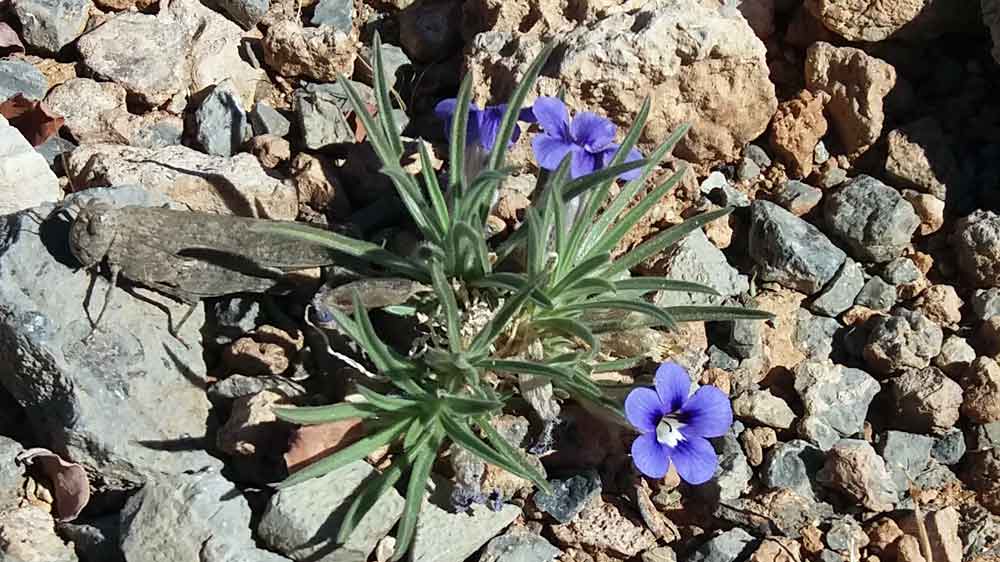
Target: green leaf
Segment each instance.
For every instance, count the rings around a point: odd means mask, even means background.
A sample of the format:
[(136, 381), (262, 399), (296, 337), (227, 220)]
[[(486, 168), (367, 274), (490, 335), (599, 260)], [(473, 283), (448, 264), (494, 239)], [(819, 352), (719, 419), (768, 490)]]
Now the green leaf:
[(598, 187), (604, 182), (613, 180), (622, 174), (645, 166), (649, 161), (642, 159), (631, 162), (610, 166), (573, 180), (566, 184), (563, 189), (564, 200), (568, 201)]
[[(470, 286), (478, 288), (489, 288), (505, 290), (516, 293), (529, 284), (527, 276), (523, 274), (508, 272), (495, 272), (481, 279), (474, 280), (470, 282)], [(530, 297), (533, 302), (543, 308), (551, 308), (555, 305), (541, 290), (537, 289), (531, 292)]]
[(575, 303), (564, 305), (560, 310), (569, 311), (608, 310), (626, 310), (636, 312), (653, 318), (667, 326), (672, 328), (676, 328), (676, 323), (667, 311), (657, 306), (641, 300), (621, 299), (600, 299), (581, 303)]
[(556, 46), (551, 43), (544, 46), (539, 54), (520, 78), (520, 82), (511, 95), (507, 102), (507, 108), (498, 129), (494, 147), (489, 157), (487, 164), (488, 169), (498, 169), (503, 165), (519, 114), (529, 93), (534, 86), (536, 81), (544, 66)]
[(376, 417), (384, 413), (376, 406), (372, 404), (357, 404), (345, 402), (331, 405), (306, 407), (273, 407), (272, 410), (277, 418), (287, 422), (305, 425), (320, 424), (352, 418), (358, 418), (367, 419)]
[(455, 112), (452, 119), (449, 152), (449, 170), (450, 176), (449, 187), (455, 197), (460, 197), (462, 193), (462, 187), (465, 183), (465, 151), (468, 140), (467, 135), (469, 112), (472, 93), (472, 73), (467, 73), (461, 84), (457, 97)]
[(610, 254), (606, 253), (590, 257), (574, 267), (550, 292), (553, 296), (559, 295), (571, 289), (594, 273), (607, 266), (610, 262)]
[(380, 171), (392, 180), (400, 197), (414, 221), (424, 237), (439, 245), (443, 242), (444, 234), (436, 225), (435, 220), (430, 213), (431, 210), (419, 187), (411, 175), (397, 165), (384, 166)]
[(461, 330), (458, 307), (453, 290), (446, 278), (440, 263), (434, 261), (431, 266), (432, 282), (440, 304), (445, 314), (445, 325), (451, 353), (457, 354), (462, 351)]
[(624, 272), (653, 256), (682, 239), (692, 231), (710, 222), (726, 215), (732, 211), (731, 207), (707, 212), (691, 218), (660, 233), (623, 256), (618, 258), (609, 269), (609, 275), (614, 276)]
[(429, 446), (421, 447), (414, 457), (407, 487), (404, 507), (397, 530), (395, 551), (392, 560), (395, 562), (403, 558), (414, 538), (417, 522), (433, 464), (436, 458), (437, 450), (440, 446), (440, 439), (434, 439)]
[(360, 119), (365, 128), (367, 139), (384, 165), (398, 164), (398, 157), (394, 157), (393, 144), (384, 136), (387, 134), (373, 118), (369, 112), (366, 104), (352, 84), (342, 75), (338, 75), (337, 80), (344, 90), (355, 114), (356, 118)]
[(369, 403), (380, 410), (394, 412), (410, 408), (415, 409), (419, 408), (422, 403), (411, 399), (380, 394), (360, 384), (356, 386), (357, 392)]
[(464, 279), (478, 279), (489, 273), (491, 269), (491, 265), (489, 262), (488, 250), (482, 230), (477, 232), (468, 222), (457, 222), (455, 226), (454, 236), (460, 241), (464, 240), (465, 244), (459, 244), (459, 248), (467, 248), (470, 255), (457, 261), (462, 262), (469, 261), (472, 266), (473, 271), (465, 271)]
[(512, 168), (505, 168), (498, 170), (485, 170), (480, 172), (473, 181), (467, 192), (457, 202), (453, 220), (485, 225), (485, 217), (479, 217), (484, 203), (490, 200), (500, 183), (510, 175)]
[(589, 380), (585, 382), (575, 380), (577, 375), (572, 371), (566, 368), (534, 362), (515, 360), (487, 359), (482, 361), (476, 365), (485, 369), (516, 374), (526, 374), (538, 376), (550, 379), (555, 383), (559, 383), (573, 385), (590, 383), (596, 393), (597, 387)]
[(540, 489), (547, 493), (551, 493), (551, 487), (544, 475), (535, 469), (523, 459), (524, 452), (512, 446), (496, 429), (484, 415), (477, 420), (478, 426), (484, 434), (491, 445), (502, 455), (509, 458), (517, 459), (522, 463), (526, 470), (530, 470), (535, 476), (527, 478)]
[(443, 394), (441, 397), (446, 408), (452, 413), (459, 416), (476, 416), (486, 414), (501, 409), (505, 404), (499, 401), (474, 398), (452, 394)]
[(544, 283), (546, 276), (542, 275), (523, 287), (515, 294), (507, 298), (503, 305), (497, 310), (487, 324), (475, 336), (470, 345), (470, 354), (475, 355), (481, 355), (486, 353), (490, 346), (507, 328), (511, 320), (521, 309), (533, 293)]
[(450, 218), (448, 208), (429, 153), (426, 144), (423, 139), (418, 139), (417, 143), (421, 164), (421, 173), (428, 192), (435, 219), (442, 236), (443, 237), (450, 227)]
[(546, 235), (543, 231), (543, 221), (539, 212), (534, 207), (529, 207), (526, 212), (526, 218), (523, 227), (527, 229), (528, 242), (527, 249), (527, 272), (529, 276), (534, 277), (538, 276), (544, 268)]
[(588, 361), (594, 357), (600, 350), (600, 346), (599, 342), (592, 332), (581, 323), (575, 320), (568, 318), (550, 318), (532, 321), (532, 324), (535, 328), (544, 331), (564, 334), (581, 340), (589, 347), (588, 351), (582, 356), (581, 360)]
[(360, 295), (355, 288), (352, 297), (352, 301), (360, 337), (359, 344), (369, 355), (378, 370), (384, 373), (412, 368), (410, 364), (400, 361), (390, 353), (388, 346), (378, 338), (367, 312), (367, 310), (363, 305)]
[(739, 307), (715, 306), (692, 306), (672, 306), (663, 308), (677, 321), (682, 322), (752, 320), (771, 320), (775, 317), (772, 313), (762, 310)]
[(440, 417), (444, 428), (450, 439), (466, 450), (489, 463), (496, 465), (513, 474), (529, 480), (541, 487), (547, 485), (544, 476), (525, 462), (517, 455), (504, 454), (491, 447), (479, 438), (468, 426), (465, 420), (457, 419), (450, 415), (446, 414)]
[(394, 461), (388, 469), (363, 483), (361, 489), (352, 500), (347, 511), (341, 521), (336, 537), (336, 543), (344, 544), (365, 516), (377, 502), (379, 498), (391, 489), (398, 482), (405, 470), (406, 459)]
[(291, 475), (277, 486), (282, 489), (323, 475), (361, 459), (378, 449), (390, 443), (401, 435), (412, 420), (404, 417), (394, 423), (378, 433), (363, 438), (345, 448), (335, 452), (326, 457), (307, 466)]
[(636, 356), (638, 357), (633, 357), (598, 363), (591, 367), (591, 372), (596, 373), (617, 372), (633, 368), (641, 364), (648, 359), (644, 356)]
[(554, 300), (557, 301), (556, 309), (564, 303), (571, 303), (591, 297), (595, 295), (615, 295), (617, 290), (614, 284), (602, 278), (590, 277), (581, 280), (575, 283), (572, 287), (559, 294), (554, 296)]
[(403, 154), (403, 145), (399, 135), (392, 110), (392, 102), (388, 90), (383, 61), (381, 43), (379, 33), (375, 32), (373, 40), (374, 67), (373, 71), (376, 101), (378, 112), (378, 116), (389, 145), (398, 160)]
[(617, 289), (621, 291), (639, 291), (646, 292), (662, 290), (669, 291), (700, 293), (718, 296), (720, 295), (714, 288), (704, 285), (696, 283), (655, 277), (637, 277), (616, 281), (614, 284)]

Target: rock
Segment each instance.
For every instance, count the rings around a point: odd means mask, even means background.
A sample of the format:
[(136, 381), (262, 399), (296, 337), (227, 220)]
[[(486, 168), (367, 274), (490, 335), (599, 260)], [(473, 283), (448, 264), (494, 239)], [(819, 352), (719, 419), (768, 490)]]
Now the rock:
[(929, 194), (917, 192), (912, 190), (904, 190), (903, 195), (906, 200), (910, 202), (921, 221), (918, 233), (923, 236), (931, 234), (940, 230), (944, 223), (945, 201)]
[(975, 339), (978, 347), (985, 355), (994, 356), (1000, 355), (1000, 316), (993, 316), (981, 323), (975, 334)]
[(951, 246), (957, 254), (957, 264), (961, 273), (979, 288), (1000, 287), (1000, 215), (987, 210), (978, 210), (957, 221), (951, 241)]
[[(313, 150), (318, 150), (330, 144), (355, 143), (355, 131), (348, 126), (344, 116), (352, 110), (346, 93), (338, 82), (337, 84), (307, 84), (295, 92), (295, 108), (306, 147)], [(360, 83), (352, 83), (364, 100), (374, 100), (372, 89)]]
[(809, 305), (810, 310), (819, 314), (835, 317), (849, 308), (854, 304), (855, 300), (865, 283), (861, 266), (849, 258), (846, 258), (840, 270), (828, 284), (824, 290)]
[(864, 285), (856, 297), (854, 303), (859, 306), (865, 307), (872, 310), (879, 311), (887, 311), (893, 307), (897, 300), (897, 291), (896, 287), (887, 283), (878, 277), (871, 277)]
[(953, 286), (947, 285), (932, 285), (922, 293), (915, 304), (916, 308), (924, 314), (930, 321), (943, 326), (956, 326), (962, 319), (961, 309), (964, 303)]
[(765, 281), (772, 281), (807, 294), (819, 292), (836, 274), (844, 262), (845, 254), (833, 244), (817, 228), (770, 202), (758, 200), (751, 205), (751, 221), (749, 247), (750, 256), (760, 268), (760, 278)]
[(840, 185), (847, 181), (847, 172), (838, 166), (835, 161), (831, 159), (821, 167), (818, 173), (814, 173), (815, 180), (818, 186), (825, 189), (831, 189)]
[(749, 284), (747, 278), (730, 265), (722, 251), (710, 243), (701, 229), (696, 229), (671, 248), (664, 261), (662, 267), (658, 267), (657, 272), (668, 278), (704, 284), (715, 289), (722, 297), (716, 297), (711, 295), (665, 291), (658, 293), (656, 301), (659, 306), (691, 304), (721, 304), (725, 298), (737, 295), (749, 289)]
[(582, 511), (593, 498), (600, 495), (602, 490), (600, 476), (593, 470), (569, 478), (549, 481), (553, 491), (551, 495), (540, 491), (535, 495), (534, 500), (537, 507), (550, 515), (560, 523), (569, 523)]
[(807, 90), (802, 90), (795, 99), (780, 103), (771, 124), (769, 142), (778, 159), (784, 163), (791, 177), (800, 178), (809, 176), (813, 168), (815, 148), (827, 131), (828, 123), (823, 114), (824, 107), (831, 97), (823, 91), (815, 95)]
[(780, 205), (793, 214), (800, 217), (808, 213), (819, 204), (823, 196), (822, 190), (796, 180), (791, 180), (786, 182), (778, 193), (775, 202)]
[(482, 562), (552, 562), (563, 553), (542, 537), (525, 529), (519, 529), (510, 531), (491, 540), (486, 546), (480, 560)]
[[(189, 440), (205, 435), (210, 405), (196, 381), (202, 381), (205, 367), (198, 331), (203, 322), (202, 312), (197, 309), (175, 338), (168, 333), (168, 316), (179, 319), (189, 308), (156, 293), (137, 288), (138, 296), (116, 289), (100, 328), (84, 341), (92, 327), (84, 303), (89, 303), (90, 314), (96, 314), (98, 305), (86, 295), (105, 295), (107, 282), (103, 276), (78, 275), (68, 264), (75, 264), (68, 247), (68, 222), (52, 218), (39, 238), (37, 221), (25, 214), (6, 216), (0, 255), (0, 356), (6, 357), (0, 376), (3, 385), (24, 409), (41, 443), (73, 462), (79, 463), (108, 490), (132, 489), (154, 473), (173, 473), (220, 464)], [(46, 216), (52, 207), (35, 208), (37, 215)], [(162, 408), (163, 396), (171, 396), (170, 408)]]
[(461, 38), (460, 26), (462, 17), (460, 4), (436, 0), (419, 0), (410, 4), (399, 13), (399, 26), (401, 44), (411, 58), (417, 62), (430, 63), (443, 60), (455, 52)]
[[(758, 290), (753, 305), (762, 310), (766, 310), (776, 316), (773, 320), (761, 323), (763, 355), (764, 359), (763, 366), (747, 366), (753, 374), (754, 383), (759, 382), (765, 374), (776, 368), (792, 370), (807, 356), (795, 343), (799, 322), (798, 311), (801, 307), (803, 295), (794, 291), (782, 290)], [(755, 373), (754, 369), (762, 369)]]
[(917, 282), (922, 278), (923, 274), (917, 267), (913, 260), (905, 257), (901, 257), (888, 262), (883, 268), (881, 276), (887, 283), (894, 285), (902, 285)]
[(888, 553), (888, 549), (904, 534), (895, 521), (890, 518), (880, 518), (871, 523), (867, 527), (867, 531), (869, 542), (868, 547), (876, 553)]
[(932, 464), (931, 451), (934, 444), (934, 439), (928, 436), (898, 431), (889, 431), (882, 436), (880, 452), (885, 461), (886, 466), (892, 474), (892, 479), (896, 489), (901, 492), (909, 489), (911, 479), (916, 484), (919, 478)]
[(751, 552), (755, 549), (757, 541), (754, 537), (741, 528), (735, 528), (722, 533), (706, 542), (695, 550), (688, 559), (692, 562), (735, 562), (742, 559), (746, 552)]
[(24, 448), (19, 443), (7, 437), (0, 436), (0, 513), (18, 506), (24, 484), (24, 476), (22, 467), (15, 460)]
[(642, 562), (677, 562), (677, 556), (673, 549), (668, 546), (659, 546), (641, 553), (641, 558)]
[[(408, 70), (412, 66), (412, 62), (403, 49), (395, 45), (382, 43), (382, 50), (383, 65), (388, 87), (395, 88), (403, 83), (405, 77), (401, 71)], [(373, 71), (368, 65), (356, 65), (355, 77), (362, 82), (370, 86), (374, 86)], [(362, 46), (360, 57), (366, 61), (374, 60), (372, 50), (366, 46)]]
[(345, 34), (349, 34), (352, 31), (355, 14), (354, 4), (353, 0), (319, 0), (316, 5), (310, 23), (314, 26), (320, 27), (327, 26), (331, 27)]
[(861, 153), (876, 142), (880, 136), (884, 120), (884, 99), (896, 83), (896, 71), (891, 65), (879, 59), (869, 56), (862, 50), (850, 47), (836, 47), (820, 40), (808, 48), (806, 59), (806, 87), (813, 92), (825, 92), (831, 96), (826, 107), (841, 141), (849, 153)]
[[(759, 137), (766, 129), (778, 104), (767, 72), (766, 49), (737, 10), (720, 10), (695, 0), (676, 0), (649, 4), (556, 34), (556, 53), (549, 63), (560, 71), (541, 78), (535, 91), (541, 95), (555, 95), (563, 87), (570, 108), (615, 108), (608, 116), (623, 128), (631, 125), (645, 98), (674, 100), (672, 104), (654, 104), (639, 146), (648, 153), (682, 123), (691, 123), (693, 132), (680, 141), (675, 152), (680, 158), (702, 164), (736, 160), (746, 143)], [(543, 45), (540, 37), (522, 36), (516, 29), (506, 32), (483, 33), (473, 38), (467, 47), (466, 67), (472, 76), (476, 101), (504, 100), (523, 77), (523, 73)]]
[[(959, 536), (960, 526), (963, 522), (959, 511), (956, 507), (950, 506), (924, 514), (924, 523), (934, 562), (961, 562), (967, 559), (963, 557), (963, 542)], [(919, 536), (916, 518), (912, 516), (902, 520), (903, 530), (910, 534)]]
[(298, 203), (294, 187), (268, 176), (254, 157), (248, 154), (241, 154), (228, 158), (206, 155), (183, 146), (175, 146), (159, 149), (146, 149), (108, 144), (84, 145), (74, 151), (68, 161), (68, 170), (82, 185), (93, 186), (141, 183), (145, 188), (165, 195), (198, 211), (286, 220), (293, 220), (298, 212)]
[(708, 501), (712, 502), (734, 500), (743, 495), (749, 488), (749, 484), (753, 476), (752, 470), (738, 440), (738, 435), (744, 431), (743, 423), (736, 421), (727, 434), (714, 440), (713, 444), (717, 447), (719, 455), (719, 465), (713, 479), (700, 489), (702, 495), (706, 496)]
[(64, 175), (63, 162), (63, 158), (67, 156), (78, 146), (70, 141), (57, 136), (53, 136), (44, 143), (36, 147), (35, 150), (44, 157), (51, 170), (59, 175)]
[(802, 559), (802, 548), (799, 542), (788, 538), (780, 537), (767, 537), (762, 541), (757, 549), (748, 560), (748, 562), (800, 562)]
[(951, 428), (945, 432), (942, 436), (936, 439), (931, 452), (933, 458), (938, 462), (944, 465), (949, 466), (957, 464), (965, 454), (966, 450), (965, 438), (962, 430), (955, 428)]
[[(750, 201), (746, 194), (732, 187), (720, 172), (712, 172), (700, 186), (700, 191), (709, 197), (709, 200), (718, 205), (723, 207), (727, 206), (742, 207), (750, 206)], [(752, 160), (746, 159), (745, 160), (755, 166)], [(742, 182), (744, 178), (740, 178)]]
[(119, 545), (120, 537), (120, 519), (118, 514), (114, 513), (94, 520), (90, 520), (84, 523), (60, 523), (56, 532), (68, 542), (72, 542), (78, 555), (85, 561), (98, 560), (105, 562), (125, 562)]
[(656, 537), (640, 523), (635, 522), (623, 514), (615, 504), (605, 502), (596, 495), (575, 520), (567, 524), (551, 526), (552, 532), (556, 539), (567, 546), (576, 546), (605, 551), (624, 558), (631, 558), (656, 544)]
[(960, 411), (973, 422), (982, 424), (1000, 421), (1000, 367), (995, 360), (985, 356), (981, 356), (976, 359), (966, 371), (965, 376), (960, 380), (964, 395), (964, 400)]
[(769, 452), (762, 476), (762, 480), (765, 486), (774, 489), (791, 489), (801, 496), (815, 500), (814, 485), (810, 478), (824, 466), (824, 453), (818, 448), (804, 440), (797, 439), (786, 443), (779, 443)]
[(14, 11), (22, 25), (21, 36), (27, 44), (37, 49), (50, 53), (58, 53), (62, 48), (71, 43), (83, 33), (93, 5), (90, 0), (60, 0), (53, 2), (41, 0), (17, 0), (13, 5)]
[(1000, 3), (995, 0), (984, 0), (981, 2), (983, 22), (989, 28), (991, 36), (993, 40), (993, 47), (992, 54), (995, 61), (1000, 62)]
[(864, 349), (864, 357), (869, 366), (878, 374), (887, 375), (906, 369), (922, 369), (930, 365), (930, 360), (940, 353), (943, 337), (941, 328), (929, 320), (921, 312), (898, 309), (890, 316), (883, 316), (875, 319), (869, 335), (868, 342)]
[(897, 415), (892, 418), (893, 426), (920, 433), (941, 433), (950, 428), (958, 421), (960, 408), (962, 404), (962, 388), (954, 381), (946, 377), (941, 371), (934, 367), (929, 367), (920, 370), (910, 369), (892, 380), (891, 387)]
[(269, 28), (263, 42), (264, 55), (266, 64), (279, 74), (286, 77), (302, 77), (324, 82), (334, 82), (339, 74), (351, 75), (357, 53), (358, 34), (354, 29), (349, 34), (332, 27), (302, 27), (296, 22), (285, 20)]
[(903, 535), (897, 542), (895, 547), (896, 553), (896, 560), (899, 562), (927, 562), (923, 555), (919, 540), (914, 535)]
[(280, 137), (273, 135), (261, 135), (251, 139), (247, 149), (254, 155), (264, 168), (273, 169), (288, 161), (291, 157), (291, 144), (286, 140)]
[(869, 405), (880, 388), (878, 382), (864, 371), (833, 364), (830, 360), (818, 361), (809, 360), (796, 367), (794, 386), (803, 403), (805, 414), (800, 423), (799, 434), (825, 451), (831, 448), (840, 438), (855, 435), (862, 432)]
[(254, 395), (242, 397), (235, 400), (232, 406), (232, 413), (217, 435), (217, 447), (223, 452), (230, 455), (252, 455), (265, 452), (269, 447), (275, 450), (282, 448), (287, 442), (287, 435), (277, 427), (277, 418), (273, 411), (273, 407), (285, 398), (283, 395), (269, 390), (264, 390)]
[(224, 401), (228, 402), (239, 398), (250, 396), (268, 390), (275, 392), (288, 397), (297, 397), (306, 395), (304, 388), (298, 384), (283, 377), (251, 377), (243, 375), (234, 374), (210, 386), (208, 390), (209, 399), (215, 402)]
[(254, 376), (263, 375), (278, 375), (286, 373), (305, 344), (303, 334), (295, 331), (289, 332), (271, 325), (265, 325), (237, 340), (223, 351), (221, 358), (222, 363), (232, 371)]
[(278, 491), (269, 501), (257, 531), (262, 541), (271, 549), (297, 560), (307, 559), (325, 562), (367, 559), (380, 539), (387, 535), (402, 513), (403, 499), (392, 487), (384, 493), (360, 522), (345, 544), (337, 545), (334, 541), (335, 534), (324, 530), (338, 528), (347, 506), (365, 481), (377, 473), (372, 467), (363, 461), (357, 461), (322, 476)]
[(820, 359), (828, 358), (833, 351), (835, 335), (841, 327), (840, 323), (835, 319), (827, 317), (813, 315), (803, 308), (798, 313), (797, 325), (795, 333), (795, 343), (809, 358)]
[(740, 442), (743, 448), (748, 464), (754, 467), (760, 466), (764, 460), (764, 451), (777, 443), (777, 436), (775, 430), (769, 427), (754, 427), (744, 430), (740, 435)]
[(291, 163), (290, 168), (299, 198), (299, 202), (317, 210), (330, 210), (337, 216), (345, 217), (350, 214), (350, 206), (333, 165), (330, 161), (320, 159), (305, 153), (299, 153)]
[(755, 144), (749, 144), (744, 150), (744, 157), (747, 158), (756, 164), (762, 171), (772, 166), (772, 160), (763, 148)]
[(77, 562), (78, 558), (71, 544), (67, 544), (55, 533), (53, 517), (40, 506), (27, 505), (0, 514), (0, 544), (3, 548), (0, 554), (3, 560), (13, 562)]
[(976, 425), (971, 428), (970, 445), (970, 451), (974, 453), (988, 452), (990, 449), (1000, 448), (1000, 422), (992, 422), (980, 425)]
[(891, 510), (899, 492), (882, 458), (878, 456), (870, 444), (862, 440), (850, 439), (842, 439), (829, 450), (824, 468), (819, 475), (820, 480), (830, 487), (842, 493), (871, 511), (882, 512)]
[(869, 540), (859, 524), (850, 515), (833, 521), (825, 537), (826, 545), (832, 550), (847, 555), (848, 559), (860, 560), (860, 553), (868, 544)]
[(237, 94), (229, 83), (224, 83), (211, 90), (194, 113), (195, 136), (197, 141), (208, 154), (228, 157), (240, 152), (242, 145), (252, 137), (251, 127)]
[(980, 289), (975, 292), (971, 300), (971, 306), (976, 319), (982, 321), (994, 316), (1000, 316), (1000, 288), (992, 288), (988, 289)]
[(21, 134), (19, 130), (9, 125), (6, 120), (0, 115), (0, 215), (12, 213), (59, 200), (62, 195), (58, 180), (43, 156), (36, 151)]
[(494, 511), (480, 504), (474, 504), (469, 513), (449, 513), (438, 506), (446, 503), (450, 493), (447, 485), (439, 485), (440, 490), (432, 497), (433, 501), (424, 503), (419, 516), (410, 558), (414, 562), (454, 562), (465, 560), (512, 523), (521, 513), (520, 507), (506, 503), (499, 511)]
[(912, 235), (921, 222), (911, 204), (903, 199), (900, 193), (872, 177), (861, 175), (851, 180), (840, 190), (828, 198), (824, 208), (829, 228), (848, 245), (854, 257), (863, 261), (886, 262), (898, 257), (909, 244)]
[(5, 100), (19, 93), (29, 100), (42, 100), (49, 88), (47, 78), (33, 65), (20, 59), (0, 59), (0, 100)]
[(250, 528), (251, 511), (247, 502), (238, 489), (213, 469), (189, 474), (160, 475), (152, 479), (127, 501), (121, 516), (122, 525), (120, 543), (125, 559), (158, 562), (182, 560), (199, 560), (219, 562), (288, 562), (285, 558), (255, 548)]
[(874, 5), (868, 4), (861, 0), (806, 0), (805, 7), (826, 27), (849, 41), (877, 42), (892, 38), (914, 38), (929, 39), (946, 33), (966, 30), (975, 20), (975, 2), (958, 2), (946, 7), (933, 0), (920, 0), (905, 2), (896, 2)]
[(270, 0), (215, 0), (222, 9), (236, 22), (246, 29), (252, 29), (267, 13), (270, 6)]
[(948, 184), (954, 182), (959, 169), (957, 161), (951, 150), (947, 137), (935, 119), (931, 118), (924, 118), (890, 132), (887, 136), (888, 155), (886, 162), (886, 173), (889, 179), (904, 187), (909, 187), (934, 196), (945, 201)]
[(274, 135), (280, 137), (284, 137), (289, 134), (291, 122), (280, 113), (265, 102), (259, 100), (254, 106), (253, 110), (249, 114), (249, 118), (253, 131), (253, 135)]
[(795, 414), (785, 401), (765, 390), (744, 393), (734, 399), (732, 405), (734, 415), (744, 421), (787, 430), (792, 424), (795, 418)]
[(761, 172), (760, 166), (750, 158), (744, 156), (741, 160), (737, 168), (737, 179), (740, 181), (750, 181), (760, 176)]

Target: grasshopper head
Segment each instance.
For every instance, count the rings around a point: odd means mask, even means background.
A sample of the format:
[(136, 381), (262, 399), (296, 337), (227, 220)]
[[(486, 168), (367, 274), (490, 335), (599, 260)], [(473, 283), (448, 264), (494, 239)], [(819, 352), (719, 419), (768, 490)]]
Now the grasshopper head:
[(80, 210), (70, 229), (69, 242), (71, 251), (84, 268), (89, 268), (101, 262), (108, 253), (117, 233), (116, 215), (115, 210), (110, 204), (93, 200)]

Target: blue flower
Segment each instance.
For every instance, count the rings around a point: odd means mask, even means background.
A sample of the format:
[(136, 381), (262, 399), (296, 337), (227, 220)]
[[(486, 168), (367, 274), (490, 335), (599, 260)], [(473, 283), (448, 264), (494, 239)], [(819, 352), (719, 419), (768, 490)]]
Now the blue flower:
[(672, 463), (683, 480), (691, 484), (701, 484), (712, 478), (718, 466), (718, 458), (708, 438), (722, 436), (728, 431), (734, 419), (728, 396), (713, 386), (703, 386), (689, 396), (691, 381), (686, 371), (676, 363), (664, 362), (656, 371), (654, 388), (638, 388), (631, 391), (625, 402), (626, 418), (641, 434), (633, 443), (631, 450), (634, 464), (644, 474), (652, 478), (663, 478)]
[[(556, 170), (567, 154), (572, 154), (571, 169), (571, 177), (575, 179), (608, 166), (621, 147), (614, 142), (616, 127), (611, 121), (591, 112), (578, 113), (571, 122), (566, 105), (559, 98), (549, 97), (538, 97), (532, 108), (533, 114), (544, 131), (535, 137), (532, 144), (535, 156), (541, 168), (549, 170)], [(631, 149), (624, 161), (629, 162), (641, 159), (642, 155), (637, 149)], [(641, 175), (641, 169), (635, 169), (620, 175), (621, 179), (630, 180)]]
[[(467, 131), (467, 142), (476, 142), (488, 152), (493, 149), (503, 116), (507, 108), (507, 103), (494, 106), (486, 106), (483, 110), (474, 104), (470, 103), (469, 117)], [(452, 121), (457, 105), (457, 98), (449, 98), (438, 103), (435, 108), (435, 113), (440, 119), (445, 120), (446, 134), (450, 135)], [(521, 110), (519, 120), (529, 122), (534, 122), (534, 117), (530, 108)], [(515, 126), (510, 145), (517, 141), (520, 135), (520, 127)]]

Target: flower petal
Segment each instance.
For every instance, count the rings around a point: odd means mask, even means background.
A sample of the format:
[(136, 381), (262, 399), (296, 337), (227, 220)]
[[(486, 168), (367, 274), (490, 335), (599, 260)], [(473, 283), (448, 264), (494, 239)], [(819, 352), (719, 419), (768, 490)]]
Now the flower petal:
[(680, 430), (688, 439), (695, 436), (702, 437), (716, 437), (724, 435), (729, 429), (733, 422), (733, 413), (729, 398), (725, 393), (713, 386), (701, 386), (683, 406), (678, 415), (678, 419), (685, 424)]
[(537, 121), (545, 132), (554, 137), (560, 137), (567, 142), (571, 140), (569, 133), (569, 118), (568, 111), (564, 103), (557, 98), (542, 96), (536, 99), (532, 107), (532, 112)]
[(529, 123), (536, 123), (538, 120), (535, 115), (532, 107), (528, 107), (520, 109), (518, 120)]
[[(616, 143), (611, 143), (602, 153), (602, 167), (608, 167), (620, 149), (620, 145)], [(642, 168), (638, 168), (619, 175), (619, 178), (626, 181), (630, 181), (640, 176), (642, 172)], [(624, 159), (624, 163), (632, 162), (643, 158), (642, 154), (638, 149), (632, 148)]]
[(611, 121), (592, 112), (577, 113), (570, 126), (570, 131), (575, 142), (585, 148), (592, 153), (598, 153), (604, 150), (614, 139), (616, 128)]
[(554, 170), (558, 168), (564, 158), (575, 146), (568, 143), (561, 137), (543, 133), (535, 136), (532, 142), (532, 146), (535, 157), (540, 167), (547, 170)]
[(450, 119), (454, 114), (457, 103), (457, 98), (449, 98), (441, 101), (435, 106), (434, 112), (437, 117), (441, 119)]
[[(453, 117), (457, 107), (457, 98), (450, 98), (441, 101), (436, 106), (434, 111), (437, 117), (445, 121), (445, 134), (450, 139), (451, 130)], [(481, 116), (481, 112), (475, 104), (470, 103), (467, 131), (467, 143), (478, 139), (480, 127)]]
[(507, 106), (505, 103), (497, 106), (488, 106), (478, 113), (478, 140), (483, 147), (489, 152), (493, 149), (503, 116)]
[(638, 470), (650, 478), (663, 478), (666, 474), (669, 467), (671, 456), (671, 451), (656, 440), (655, 433), (646, 433), (636, 438), (631, 447), (633, 462)]
[(642, 387), (633, 389), (628, 395), (625, 401), (625, 411), (627, 420), (640, 432), (655, 432), (656, 427), (665, 412), (659, 397), (653, 389)]
[(573, 158), (571, 164), (571, 178), (574, 179), (585, 176), (592, 173), (598, 169), (598, 160), (596, 155), (590, 153), (578, 145), (574, 145), (573, 152)]
[(669, 453), (680, 477), (687, 483), (697, 485), (705, 482), (712, 478), (718, 467), (718, 457), (710, 442), (706, 439), (699, 437), (695, 437), (680, 442)]
[(677, 363), (668, 361), (661, 364), (657, 369), (654, 380), (657, 394), (667, 413), (675, 412), (681, 409), (690, 392), (691, 380), (686, 370)]

